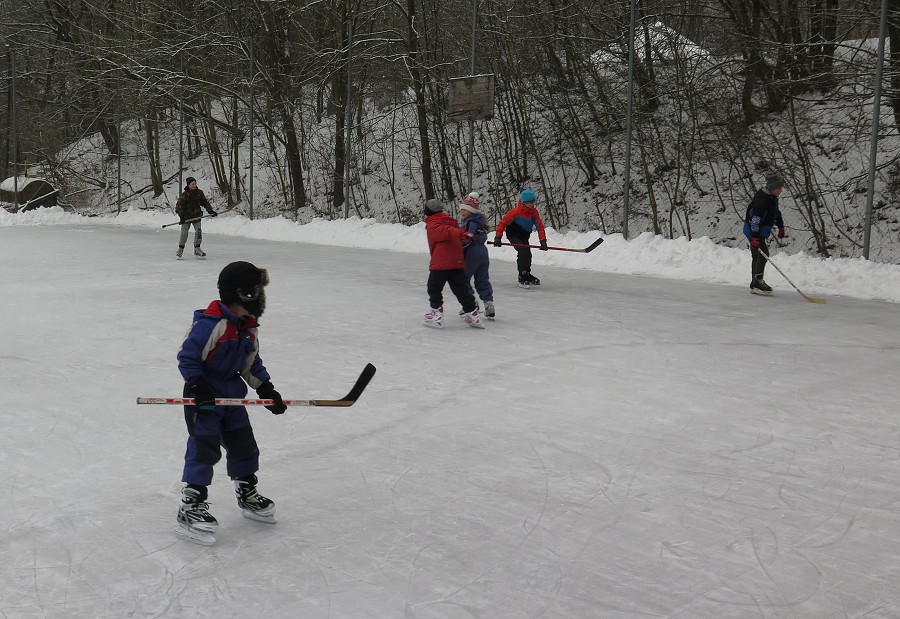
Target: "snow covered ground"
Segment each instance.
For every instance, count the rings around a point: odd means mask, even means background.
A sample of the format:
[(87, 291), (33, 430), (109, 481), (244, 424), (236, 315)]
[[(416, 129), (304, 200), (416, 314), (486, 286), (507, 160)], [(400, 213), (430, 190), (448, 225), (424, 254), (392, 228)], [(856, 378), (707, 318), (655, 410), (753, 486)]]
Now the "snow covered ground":
[[(536, 291), (517, 288), (511, 248), (490, 248), (498, 319), (479, 331), (451, 319), (441, 332), (423, 327), (427, 260), (424, 230), (364, 221), (295, 223), (225, 216), (204, 223), (208, 260), (174, 260), (178, 231), (163, 214), (127, 213), (115, 219), (75, 217), (53, 209), (13, 216), (0, 213), (0, 281), (6, 325), (0, 359), (2, 390), (0, 453), (5, 482), (0, 514), (0, 616), (10, 617), (597, 618), (663, 617), (756, 618), (897, 617), (900, 613), (900, 358), (900, 274), (894, 265), (782, 255), (772, 256), (804, 292), (829, 298), (826, 305), (807, 304), (775, 271), (766, 276), (777, 296), (765, 298), (748, 294), (749, 252), (706, 243), (609, 236), (593, 253), (537, 252), (534, 271), (545, 283)], [(342, 396), (368, 361), (379, 371), (357, 405), (348, 409), (291, 409), (283, 417), (251, 411), (262, 454), (260, 490), (277, 502), (279, 525), (269, 527), (240, 517), (221, 463), (210, 491), (211, 510), (222, 523), (216, 547), (193, 546), (172, 535), (186, 431), (179, 408), (135, 405), (136, 396), (181, 395), (175, 354), (194, 311), (216, 297), (215, 276), (226, 263), (242, 258), (268, 268), (272, 281), (260, 332), (261, 355), (285, 398), (332, 398)], [(551, 235), (551, 245), (586, 247), (596, 234)]]

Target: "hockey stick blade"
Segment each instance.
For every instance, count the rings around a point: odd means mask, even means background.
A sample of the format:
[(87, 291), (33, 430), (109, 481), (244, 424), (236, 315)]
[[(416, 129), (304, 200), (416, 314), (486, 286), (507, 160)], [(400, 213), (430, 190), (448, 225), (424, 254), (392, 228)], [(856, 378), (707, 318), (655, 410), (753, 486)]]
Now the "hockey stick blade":
[(373, 364), (368, 363), (347, 395), (340, 400), (314, 400), (316, 406), (351, 406), (357, 401), (376, 373), (376, 368)]
[[(370, 382), (376, 371), (375, 365), (367, 364), (348, 394), (339, 400), (327, 400), (319, 399), (311, 400), (289, 399), (282, 400), (286, 406), (325, 407), (348, 407), (354, 405)], [(268, 399), (215, 398), (215, 406), (250, 406), (254, 405), (267, 406), (274, 404), (274, 400)], [(196, 401), (192, 398), (138, 397), (137, 404), (171, 405), (194, 405)]]
[[(550, 246), (547, 247), (548, 250), (565, 251), (583, 253), (589, 253), (597, 247), (603, 242), (603, 238), (601, 237), (586, 248), (569, 248)], [(503, 242), (500, 245), (515, 247), (528, 247), (536, 249), (542, 249), (540, 245), (522, 244)]]

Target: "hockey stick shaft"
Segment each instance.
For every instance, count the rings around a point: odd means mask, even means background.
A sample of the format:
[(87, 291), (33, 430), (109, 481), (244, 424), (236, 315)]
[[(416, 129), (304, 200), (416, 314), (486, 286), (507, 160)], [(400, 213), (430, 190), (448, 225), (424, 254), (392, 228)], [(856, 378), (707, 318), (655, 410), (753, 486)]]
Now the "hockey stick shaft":
[[(569, 248), (550, 246), (547, 247), (548, 250), (565, 251), (583, 253), (589, 253), (603, 242), (603, 238), (601, 238), (585, 248)], [(521, 247), (528, 247), (538, 249), (542, 249), (541, 245), (522, 244), (503, 242), (500, 244), (504, 246)]]
[[(180, 221), (162, 225), (162, 228), (164, 228), (177, 225), (181, 225), (198, 221), (205, 219), (211, 218), (213, 216), (209, 215), (207, 216), (202, 216), (195, 218), (190, 219), (183, 222)], [(232, 211), (236, 207), (236, 203), (230, 207), (216, 214), (223, 214)]]
[(181, 225), (195, 222), (205, 218), (201, 216), (201, 217), (186, 220), (182, 222), (180, 221), (162, 225), (161, 227), (164, 228), (177, 225)]
[[(362, 394), (376, 372), (375, 365), (367, 364), (348, 394), (343, 398), (335, 400), (314, 399), (316, 400), (285, 399), (284, 404), (288, 406), (321, 407), (348, 407), (353, 405)], [(268, 406), (275, 404), (274, 400), (268, 399), (224, 398), (215, 398), (215, 404), (222, 406), (251, 406), (255, 405)], [(137, 397), (137, 404), (173, 405), (195, 405), (195, 400), (191, 398), (145, 397)]]
[(773, 266), (776, 270), (807, 302), (818, 304), (825, 304), (827, 299), (809, 296), (797, 287), (768, 255), (760, 249), (760, 253), (766, 258), (767, 262)]

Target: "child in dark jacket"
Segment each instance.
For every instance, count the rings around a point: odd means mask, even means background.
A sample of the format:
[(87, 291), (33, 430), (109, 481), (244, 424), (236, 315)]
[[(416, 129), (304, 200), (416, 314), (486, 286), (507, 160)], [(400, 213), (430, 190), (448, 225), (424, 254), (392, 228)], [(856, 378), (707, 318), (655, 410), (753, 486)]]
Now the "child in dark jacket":
[(462, 242), (471, 240), (471, 235), (464, 230), (460, 229), (455, 219), (444, 212), (442, 203), (435, 199), (429, 199), (426, 203), (424, 209), (427, 238), (431, 257), (430, 262), (427, 289), (431, 310), (425, 314), (424, 321), (425, 325), (439, 328), (443, 327), (443, 288), (448, 282), (453, 293), (462, 306), (464, 320), (470, 326), (484, 329), (474, 296), (470, 289), (465, 275)]
[(185, 381), (184, 395), (195, 399), (195, 404), (184, 408), (188, 436), (182, 479), (184, 484), (175, 533), (185, 540), (206, 545), (214, 544), (218, 522), (208, 511), (208, 486), (212, 483), (214, 465), (221, 459), (221, 445), (226, 449), (227, 474), (233, 479), (238, 504), (246, 518), (269, 524), (276, 524), (274, 502), (258, 493), (256, 472), (259, 468), (259, 451), (246, 409), (242, 406), (216, 406), (215, 398), (245, 398), (248, 386), (255, 389), (260, 398), (274, 400), (274, 404), (266, 407), (274, 414), (283, 414), (286, 409), (283, 399), (273, 386), (268, 372), (258, 354), (257, 321), (265, 309), (265, 287), (268, 283), (268, 273), (248, 262), (235, 262), (226, 266), (219, 275), (218, 286), (221, 299), (212, 301), (206, 309), (195, 311), (192, 325), (177, 355), (179, 369)]
[(779, 239), (786, 237), (784, 225), (778, 202), (785, 182), (779, 175), (771, 175), (766, 178), (766, 185), (758, 190), (751, 201), (746, 211), (743, 232), (750, 242), (751, 254), (752, 255), (750, 293), (768, 296), (772, 296), (772, 289), (764, 280), (764, 273), (767, 262), (768, 251), (767, 240), (771, 234), (773, 227), (777, 228), (777, 235)]
[(471, 240), (464, 242), (465, 273), (468, 283), (474, 278), (474, 288), (480, 298), (484, 303), (484, 313), (486, 317), (493, 320), (495, 316), (495, 310), (493, 302), (493, 292), (489, 277), (489, 257), (486, 245), (487, 233), (485, 220), (481, 212), (478, 192), (472, 191), (460, 204), (461, 229), (472, 234)]
[(185, 181), (185, 189), (180, 195), (176, 203), (175, 211), (179, 216), (179, 221), (181, 225), (181, 232), (179, 240), (179, 245), (176, 255), (177, 259), (181, 259), (187, 240), (190, 228), (193, 224), (194, 230), (194, 252), (196, 257), (202, 259), (206, 257), (206, 253), (201, 249), (202, 237), (202, 231), (201, 220), (203, 216), (201, 208), (206, 210), (209, 216), (215, 217), (219, 214), (213, 209), (202, 190), (198, 189), (196, 179), (188, 176)]
[(540, 280), (531, 274), (532, 258), (531, 249), (528, 245), (531, 232), (536, 228), (542, 252), (548, 250), (545, 229), (539, 213), (535, 207), (536, 195), (533, 189), (526, 188), (521, 193), (516, 206), (505, 214), (497, 226), (494, 241), (494, 246), (501, 247), (503, 231), (506, 231), (509, 242), (516, 245), (518, 274), (518, 282), (521, 287), (527, 287), (540, 284)]

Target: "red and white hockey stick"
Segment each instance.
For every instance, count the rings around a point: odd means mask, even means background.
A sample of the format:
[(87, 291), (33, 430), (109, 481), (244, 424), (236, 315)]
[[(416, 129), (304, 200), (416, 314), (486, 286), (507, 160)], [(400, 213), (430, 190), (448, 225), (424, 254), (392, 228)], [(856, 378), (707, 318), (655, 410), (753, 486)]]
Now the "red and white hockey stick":
[[(284, 404), (288, 406), (346, 407), (352, 406), (359, 398), (376, 372), (376, 367), (369, 362), (364, 369), (348, 394), (339, 400), (327, 400), (319, 399), (311, 400), (285, 399)], [(137, 404), (176, 405), (195, 405), (194, 398), (137, 397)], [(215, 398), (215, 404), (227, 406), (250, 406), (255, 405), (266, 406), (274, 404), (274, 400), (266, 399)]]

